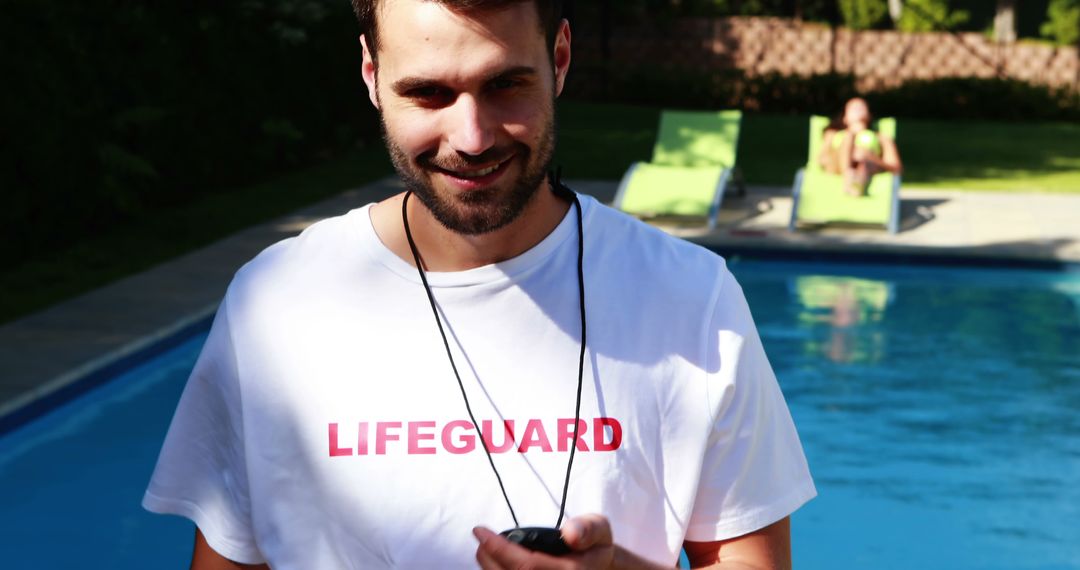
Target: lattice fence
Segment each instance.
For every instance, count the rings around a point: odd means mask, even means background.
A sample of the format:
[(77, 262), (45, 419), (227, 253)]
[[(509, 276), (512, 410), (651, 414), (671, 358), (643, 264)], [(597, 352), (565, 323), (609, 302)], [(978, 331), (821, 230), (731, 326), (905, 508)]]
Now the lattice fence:
[[(680, 20), (647, 26), (615, 27), (610, 34), (608, 66), (706, 71), (720, 69), (738, 69), (751, 75), (773, 72), (784, 74), (811, 75), (833, 72), (854, 74), (861, 90), (893, 86), (906, 80), (953, 77), (1012, 78), (1056, 87), (1069, 86), (1080, 89), (1080, 59), (1077, 48), (1021, 43), (998, 45), (992, 39), (977, 33), (930, 33), (906, 34), (894, 31), (853, 31), (812, 24), (801, 24), (787, 19), (753, 17)], [(595, 26), (586, 26), (584, 34), (575, 33), (575, 63), (598, 66), (604, 61), (601, 39)]]

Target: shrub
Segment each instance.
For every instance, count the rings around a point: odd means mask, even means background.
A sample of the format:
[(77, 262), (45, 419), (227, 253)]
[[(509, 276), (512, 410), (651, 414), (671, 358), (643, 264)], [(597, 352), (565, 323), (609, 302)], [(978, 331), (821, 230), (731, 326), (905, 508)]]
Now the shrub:
[(1051, 0), (1047, 9), (1047, 20), (1040, 28), (1041, 35), (1051, 39), (1060, 45), (1080, 45), (1080, 0)]
[[(674, 69), (660, 70), (635, 68), (610, 70), (606, 92), (596, 80), (604, 71), (598, 67), (577, 70), (578, 78), (568, 88), (567, 95), (590, 100), (669, 107), (708, 108), (739, 108), (744, 110), (778, 114), (791, 113), (826, 113), (840, 108), (847, 99), (858, 94), (853, 76), (842, 74), (803, 76), (783, 75), (776, 73), (748, 76), (738, 70), (727, 69), (713, 72)], [(1015, 120), (1080, 120), (1080, 92), (1065, 87), (1057, 89), (1016, 80), (971, 78), (944, 78), (929, 80), (911, 80), (897, 87), (864, 93), (876, 114), (920, 118)]]
[(944, 78), (931, 80), (911, 80), (895, 88), (868, 93), (867, 98), (877, 114), (946, 119), (1047, 120), (1071, 120), (1080, 118), (1080, 94), (1067, 88), (1054, 89), (1017, 80), (970, 78)]
[(356, 26), (349, 4), (331, 0), (249, 0), (231, 3), (168, 0), (152, 3), (116, 3), (108, 5), (50, 0), (7, 0), (0, 28), (6, 43), (0, 66), (6, 87), (0, 91), (0, 222), (4, 229), (0, 259), (9, 264), (43, 254), (150, 209), (168, 207), (232, 185), (248, 183), (313, 159), (317, 154), (379, 133), (374, 113), (367, 109), (360, 73)]

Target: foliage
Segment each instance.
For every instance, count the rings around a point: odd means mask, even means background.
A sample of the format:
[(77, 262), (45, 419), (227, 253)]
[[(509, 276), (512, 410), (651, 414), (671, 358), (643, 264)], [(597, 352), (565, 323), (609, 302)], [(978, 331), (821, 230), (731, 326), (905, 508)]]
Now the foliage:
[(859, 30), (871, 29), (883, 20), (888, 12), (887, 0), (837, 0), (843, 20), (846, 26), (852, 29)]
[(971, 15), (965, 10), (950, 10), (949, 0), (906, 0), (900, 20), (897, 27), (903, 32), (926, 32), (956, 29), (968, 21)]
[(1065, 87), (1057, 89), (1009, 79), (959, 78), (943, 78), (931, 80), (909, 80), (898, 87), (866, 94), (867, 99), (879, 114), (892, 114), (904, 116), (939, 119), (986, 119), (1018, 121), (1080, 120), (1080, 93)]
[(6, 41), (0, 64), (6, 87), (0, 93), (0, 225), (4, 227), (0, 256), (7, 264), (49, 252), (154, 210), (179, 206), (224, 187), (251, 182), (300, 165), (364, 137), (376, 139), (378, 123), (363, 101), (356, 43), (356, 24), (348, 4), (332, 0), (250, 0), (234, 3), (168, 0), (152, 3), (115, 3), (108, 6), (50, 0), (6, 0), (0, 34)]
[(1080, 0), (1051, 0), (1047, 10), (1047, 21), (1040, 27), (1041, 36), (1054, 40), (1058, 45), (1080, 45)]
[[(845, 74), (828, 74), (805, 76), (772, 73), (753, 75), (730, 69), (709, 72), (675, 68), (664, 69), (635, 67), (609, 69), (606, 93), (594, 83), (582, 82), (582, 78), (598, 77), (602, 69), (577, 68), (566, 91), (574, 97), (607, 102), (671, 107), (738, 108), (749, 111), (784, 114), (819, 112), (836, 107), (857, 93), (854, 76)], [(1059, 120), (1080, 120), (1080, 93), (1067, 87), (1053, 88), (1016, 80), (971, 78), (943, 78), (928, 80), (910, 80), (899, 86), (865, 94), (875, 108), (885, 113), (908, 117), (1006, 120), (1012, 121)]]

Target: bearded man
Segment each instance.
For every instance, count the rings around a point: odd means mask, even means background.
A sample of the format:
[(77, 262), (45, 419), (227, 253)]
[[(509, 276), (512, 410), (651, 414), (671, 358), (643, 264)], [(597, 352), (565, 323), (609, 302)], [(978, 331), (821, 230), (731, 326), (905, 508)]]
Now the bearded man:
[(146, 509), (189, 517), (197, 527), (192, 569), (459, 568), (671, 568), (684, 549), (694, 567), (790, 568), (789, 514), (816, 494), (801, 446), (740, 289), (720, 256), (667, 235), (570, 190), (548, 173), (555, 145), (555, 98), (561, 93), (571, 60), (571, 33), (557, 0), (353, 0), (362, 28), (363, 75), (371, 102), (380, 112), (387, 147), (406, 192), (322, 222), (266, 250), (237, 272), (180, 402), (144, 501)]

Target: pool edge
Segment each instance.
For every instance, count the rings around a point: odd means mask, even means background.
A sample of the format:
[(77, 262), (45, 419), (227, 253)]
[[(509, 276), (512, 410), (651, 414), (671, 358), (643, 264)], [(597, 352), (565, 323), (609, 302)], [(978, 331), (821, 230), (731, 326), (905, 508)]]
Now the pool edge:
[(768, 245), (761, 243), (738, 243), (689, 237), (683, 238), (728, 259), (744, 256), (751, 259), (765, 261), (820, 261), (862, 264), (885, 263), (896, 263), (920, 266), (966, 268), (986, 268), (1049, 271), (1067, 273), (1080, 272), (1080, 262), (1061, 258), (1027, 257), (1018, 255), (976, 254), (968, 248), (874, 247), (840, 247), (800, 246), (792, 244)]
[(193, 336), (209, 329), (219, 304), (216, 302), (176, 321), (172, 324), (70, 370), (7, 402), (0, 403), (0, 437), (12, 432), (68, 402), (108, 382), (121, 373), (179, 345)]

